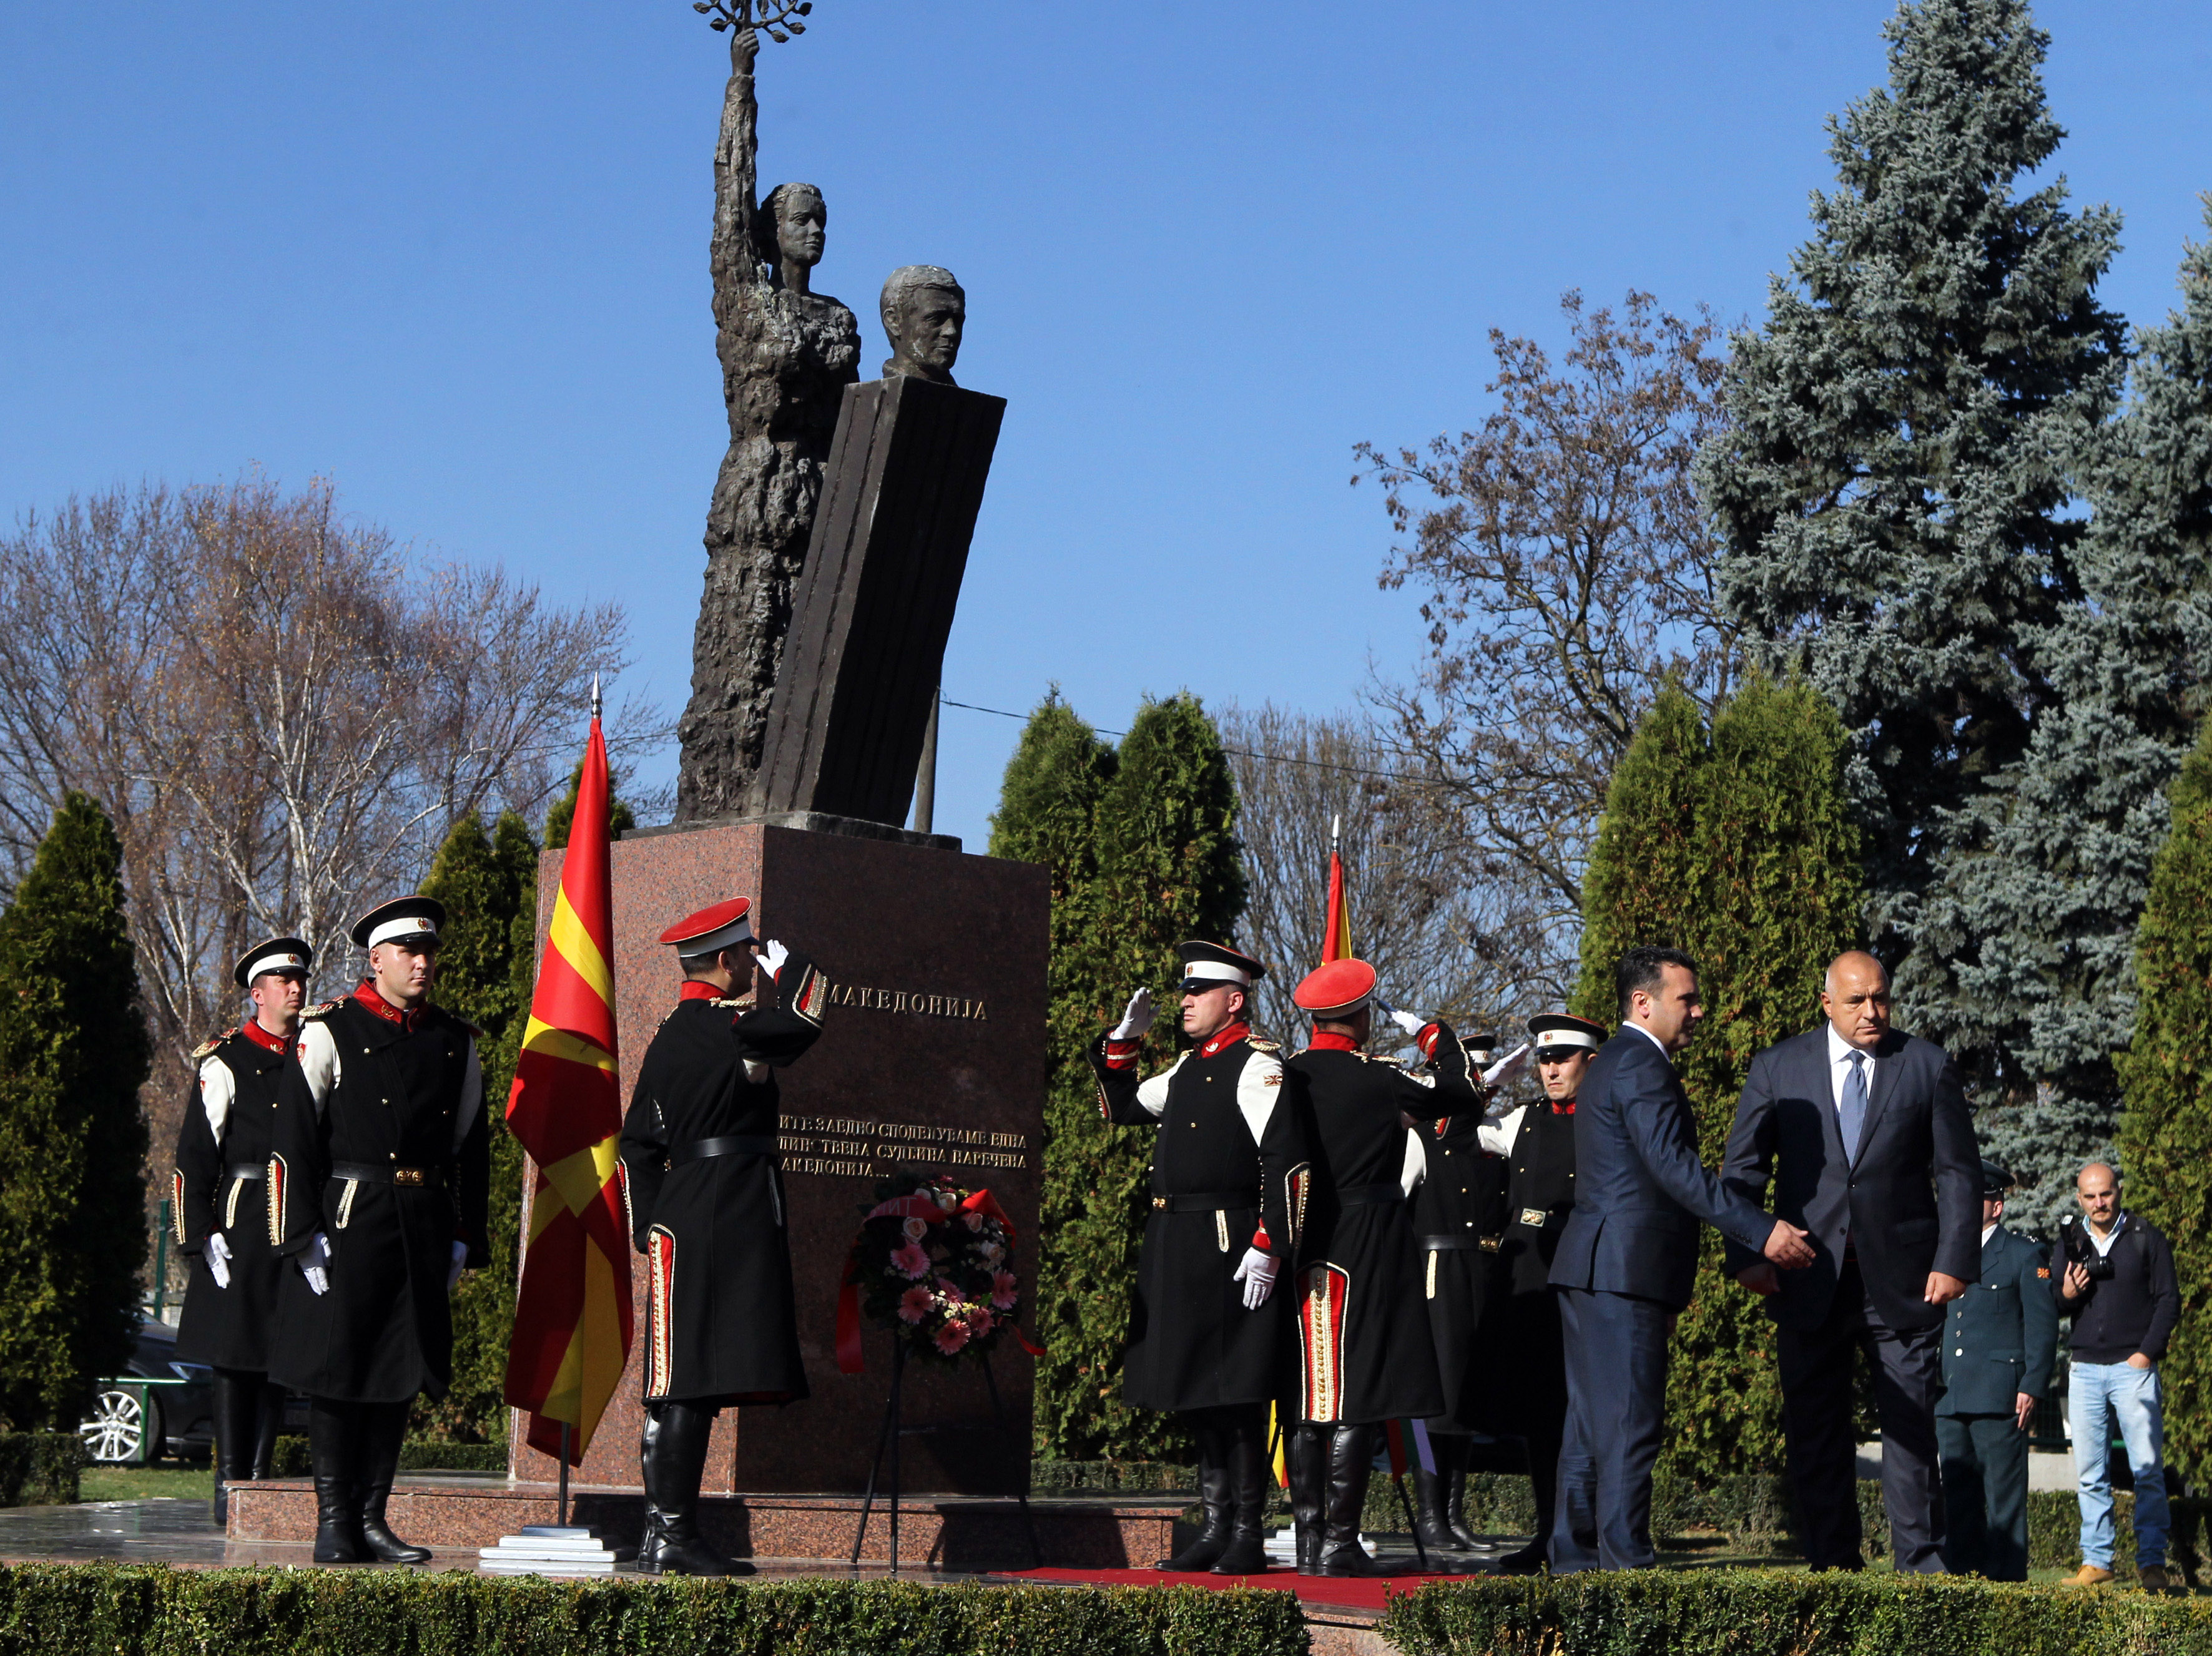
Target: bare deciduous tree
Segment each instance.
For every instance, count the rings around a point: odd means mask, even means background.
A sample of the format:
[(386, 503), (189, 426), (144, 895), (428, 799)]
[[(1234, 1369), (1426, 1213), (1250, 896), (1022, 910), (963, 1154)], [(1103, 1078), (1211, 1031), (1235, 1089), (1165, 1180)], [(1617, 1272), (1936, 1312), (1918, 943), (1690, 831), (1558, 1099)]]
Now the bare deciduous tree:
[(1670, 678), (1708, 707), (1726, 692), (1740, 665), (1737, 636), (1711, 589), (1714, 542), (1690, 481), (1693, 457), (1720, 422), (1721, 330), (1705, 310), (1689, 321), (1659, 310), (1651, 295), (1632, 291), (1620, 311), (1585, 312), (1578, 292), (1561, 300), (1572, 342), (1559, 370), (1535, 341), (1491, 331), (1498, 406), (1478, 429), (1388, 455), (1370, 443), (1356, 449), (1401, 535), (1381, 584), (1423, 587), (1431, 655), (1414, 685), (1382, 684), (1374, 692), (1403, 768), (1430, 784), (1425, 798), (1449, 815), (1465, 858), (1518, 922), (1534, 952), (1522, 975), (1553, 980), (1556, 1001), (1571, 983), (1584, 865), (1611, 773), (1644, 712)]
[(501, 572), (416, 565), (382, 528), (343, 518), (325, 482), (292, 495), (258, 476), (226, 485), (173, 491), (157, 486), (79, 499), (0, 539), (0, 864), (22, 867), (66, 789), (84, 788), (108, 807), (123, 840), (133, 935), (159, 1056), (150, 1100), (156, 1158), (166, 1155), (190, 1050), (236, 1008), (228, 963), (258, 935), (295, 931), (316, 946), (325, 988), (347, 980), (346, 925), (362, 901), (410, 887), (459, 816), (509, 806), (535, 815), (568, 770), (592, 674), (611, 677), (624, 666), (625, 622), (616, 604), (562, 610)]

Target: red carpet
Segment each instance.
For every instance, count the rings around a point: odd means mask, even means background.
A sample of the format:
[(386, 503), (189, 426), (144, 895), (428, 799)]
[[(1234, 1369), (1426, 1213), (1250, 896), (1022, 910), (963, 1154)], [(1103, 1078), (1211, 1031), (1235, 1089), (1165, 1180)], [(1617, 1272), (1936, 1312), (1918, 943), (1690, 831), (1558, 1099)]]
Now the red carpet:
[(1304, 1602), (1380, 1611), (1389, 1595), (1408, 1593), (1426, 1581), (1449, 1578), (1440, 1572), (1369, 1578), (1301, 1576), (1292, 1570), (1273, 1570), (1253, 1576), (1222, 1576), (1209, 1573), (1169, 1573), (1149, 1569), (1080, 1569), (1046, 1568), (1005, 1574), (1016, 1578), (1082, 1584), (1127, 1586), (1190, 1586), (1213, 1590), (1244, 1586), (1294, 1592)]

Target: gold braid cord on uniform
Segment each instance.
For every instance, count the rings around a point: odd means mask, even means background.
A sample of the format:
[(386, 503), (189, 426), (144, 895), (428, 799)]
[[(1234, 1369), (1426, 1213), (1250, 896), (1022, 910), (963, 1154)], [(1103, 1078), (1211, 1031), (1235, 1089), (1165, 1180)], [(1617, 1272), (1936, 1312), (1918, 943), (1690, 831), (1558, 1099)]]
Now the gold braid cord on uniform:
[(271, 1247), (281, 1246), (285, 1238), (286, 1198), (287, 1190), (286, 1167), (283, 1156), (272, 1154), (267, 1165), (267, 1225)]
[(649, 1323), (645, 1394), (650, 1399), (665, 1396), (672, 1381), (672, 1293), (677, 1240), (670, 1230), (657, 1225), (649, 1231)]
[(1303, 1358), (1304, 1407), (1300, 1419), (1330, 1422), (1339, 1418), (1342, 1395), (1342, 1338), (1351, 1279), (1346, 1270), (1323, 1261), (1314, 1264), (1300, 1274), (1298, 1324)]
[(185, 1193), (185, 1181), (180, 1169), (173, 1169), (173, 1189), (171, 1203), (172, 1231), (178, 1247), (182, 1249), (187, 1243), (186, 1223), (184, 1208)]
[(1291, 1234), (1285, 1246), (1286, 1253), (1294, 1247), (1304, 1230), (1306, 1210), (1311, 1186), (1310, 1165), (1302, 1162), (1293, 1167), (1285, 1176), (1285, 1202), (1286, 1221)]

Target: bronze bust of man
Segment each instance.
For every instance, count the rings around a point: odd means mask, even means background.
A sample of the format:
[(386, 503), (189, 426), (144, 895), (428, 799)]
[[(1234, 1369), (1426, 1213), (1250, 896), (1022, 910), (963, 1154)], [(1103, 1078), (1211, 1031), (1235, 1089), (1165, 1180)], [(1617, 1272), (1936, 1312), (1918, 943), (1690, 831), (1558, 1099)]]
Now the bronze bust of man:
[(965, 315), (965, 293), (950, 270), (930, 265), (908, 265), (895, 270), (886, 281), (880, 297), (880, 316), (893, 353), (881, 367), (881, 377), (909, 376), (946, 385), (957, 384), (951, 373), (959, 350)]

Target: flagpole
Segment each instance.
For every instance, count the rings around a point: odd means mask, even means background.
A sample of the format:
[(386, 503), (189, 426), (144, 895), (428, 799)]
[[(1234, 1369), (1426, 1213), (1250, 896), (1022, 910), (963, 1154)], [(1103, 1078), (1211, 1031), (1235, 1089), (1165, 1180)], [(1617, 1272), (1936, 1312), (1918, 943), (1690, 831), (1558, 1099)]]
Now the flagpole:
[(558, 1492), (558, 1507), (557, 1524), (562, 1527), (568, 1526), (569, 1515), (569, 1480), (573, 1423), (564, 1421), (562, 1424), (562, 1434)]

